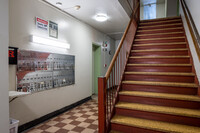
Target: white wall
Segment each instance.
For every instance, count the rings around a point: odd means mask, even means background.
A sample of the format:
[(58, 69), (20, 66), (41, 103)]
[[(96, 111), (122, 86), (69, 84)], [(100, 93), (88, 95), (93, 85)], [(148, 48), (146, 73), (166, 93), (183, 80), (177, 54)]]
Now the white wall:
[[(10, 104), (10, 114), (12, 117), (20, 120), (20, 125), (28, 122), (52, 112), (76, 102), (89, 96), (91, 96), (92, 92), (92, 43), (101, 45), (104, 40), (108, 41), (108, 49), (114, 49), (115, 45), (113, 40), (86, 24), (64, 14), (47, 5), (36, 0), (9, 0), (10, 12), (10, 46), (18, 47), (21, 49), (49, 52), (65, 54), (70, 54), (75, 55), (75, 85), (73, 85), (36, 93), (23, 97), (17, 99)], [(71, 46), (70, 50), (68, 50), (52, 47), (35, 45), (29, 42), (29, 35), (36, 35), (46, 37), (48, 36), (48, 33), (35, 29), (35, 16), (50, 20), (59, 24), (59, 40), (66, 40)], [(16, 68), (12, 66), (9, 68), (10, 74), (10, 90), (15, 90), (15, 80)], [(107, 68), (103, 67), (103, 62), (109, 63), (112, 57), (107, 52), (105, 53), (101, 52), (103, 57), (104, 53), (107, 58), (102, 58), (102, 74), (104, 74)], [(65, 23), (65, 28), (60, 25), (61, 23)]]
[(169, 17), (177, 16), (177, 12), (178, 8), (177, 10), (178, 4), (178, 0), (167, 0), (166, 4), (167, 2), (167, 11), (166, 9), (167, 13), (166, 11), (166, 16)]
[(1, 0), (0, 3), (0, 16), (1, 20), (0, 23), (1, 27), (0, 34), (0, 133), (8, 133), (9, 131), (9, 109), (8, 92), (8, 54), (8, 43), (9, 39), (8, 28), (9, 19), (8, 21), (8, 0)]
[[(186, 33), (189, 44), (189, 45), (193, 59), (197, 75), (197, 76), (200, 82), (200, 62), (199, 62), (197, 54), (195, 48), (190, 32), (187, 24), (186, 19), (183, 12), (181, 4), (179, 4), (180, 6), (179, 11), (183, 20), (184, 26)], [(190, 1), (192, 0), (186, 0), (188, 7), (190, 11), (195, 22), (197, 29), (198, 27), (198, 31), (200, 34), (200, 17), (199, 19), (200, 13), (200, 8), (198, 6), (200, 3), (200, 1), (196, 0)]]
[(116, 51), (121, 40), (116, 40), (115, 43), (115, 49)]
[(156, 11), (157, 9), (156, 14), (157, 19), (158, 18), (162, 18), (166, 17), (165, 8), (165, 3), (160, 3), (162, 4), (157, 4), (156, 7), (157, 8)]
[(165, 0), (165, 16), (167, 16), (167, 0)]
[[(102, 54), (101, 59), (102, 64), (100, 65), (102, 65), (101, 70), (101, 75), (104, 76), (105, 76), (106, 73), (111, 61), (113, 56), (115, 52), (115, 41), (112, 39), (108, 37), (106, 37), (106, 41), (107, 39), (108, 41), (111, 45), (108, 45), (107, 47), (107, 51), (106, 52), (102, 51), (101, 52), (101, 56)], [(111, 56), (109, 53), (110, 49), (111, 51)], [(108, 66), (104, 67), (104, 65), (105, 64)]]
[(200, 16), (199, 18), (200, 14), (200, 7), (199, 9), (200, 1), (198, 0), (185, 0), (186, 3), (189, 9), (192, 16), (197, 29), (200, 34)]

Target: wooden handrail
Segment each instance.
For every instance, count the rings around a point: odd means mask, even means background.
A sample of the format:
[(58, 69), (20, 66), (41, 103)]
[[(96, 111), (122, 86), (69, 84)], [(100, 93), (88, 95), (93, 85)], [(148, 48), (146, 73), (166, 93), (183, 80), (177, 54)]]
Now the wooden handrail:
[(98, 114), (99, 118), (98, 123), (99, 121), (99, 133), (107, 133), (110, 131), (111, 125), (111, 120), (114, 114), (114, 106), (116, 103), (118, 95), (117, 95), (120, 90), (124, 72), (127, 64), (128, 60), (127, 56), (129, 55), (132, 47), (133, 40), (134, 40), (140, 17), (139, 16), (139, 0), (134, 0), (134, 11), (131, 16), (131, 19), (123, 35), (119, 45), (115, 53), (107, 71), (106, 75), (103, 77), (99, 77), (98, 80), (98, 108), (99, 112)]
[(135, 16), (138, 9), (140, 5), (140, 2), (138, 2), (136, 7), (133, 13), (132, 12), (132, 16)]
[[(119, 53), (124, 41), (127, 34), (132, 21), (132, 18), (131, 18), (127, 27), (126, 28), (126, 29), (123, 35), (119, 45), (116, 51), (110, 64), (105, 76), (106, 77), (106, 81), (109, 77), (111, 72), (117, 58)], [(138, 3), (134, 11), (132, 16), (136, 16), (135, 15), (139, 7), (140, 3)]]
[(115, 62), (117, 58), (119, 53), (122, 46), (127, 33), (131, 23), (132, 19), (129, 21), (128, 27), (127, 25), (124, 35), (123, 33), (123, 35), (119, 45), (116, 51), (110, 64), (105, 76), (106, 77), (106, 81), (109, 77)]
[(184, 0), (180, 0), (181, 2), (182, 8), (187, 22), (189, 29), (193, 42), (195, 46), (196, 51), (198, 56), (199, 62), (200, 60), (200, 39), (199, 34), (194, 23), (193, 19), (189, 10)]

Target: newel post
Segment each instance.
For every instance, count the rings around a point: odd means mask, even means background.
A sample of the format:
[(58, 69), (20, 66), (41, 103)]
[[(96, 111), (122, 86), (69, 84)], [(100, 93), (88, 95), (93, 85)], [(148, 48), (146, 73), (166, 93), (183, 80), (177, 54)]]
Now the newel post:
[(99, 77), (98, 80), (98, 115), (99, 133), (106, 133), (106, 78), (104, 77)]

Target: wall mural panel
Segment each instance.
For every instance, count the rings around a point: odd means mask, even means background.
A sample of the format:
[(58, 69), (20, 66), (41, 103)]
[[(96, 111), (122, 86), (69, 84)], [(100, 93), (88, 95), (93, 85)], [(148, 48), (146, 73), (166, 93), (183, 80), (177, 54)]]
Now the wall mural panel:
[(24, 92), (36, 92), (50, 89), (58, 87), (66, 86), (70, 85), (75, 84), (75, 56), (69, 55), (56, 54), (52, 53), (48, 53), (32, 51), (23, 50), (19, 50), (18, 53), (17, 77), (17, 91)]

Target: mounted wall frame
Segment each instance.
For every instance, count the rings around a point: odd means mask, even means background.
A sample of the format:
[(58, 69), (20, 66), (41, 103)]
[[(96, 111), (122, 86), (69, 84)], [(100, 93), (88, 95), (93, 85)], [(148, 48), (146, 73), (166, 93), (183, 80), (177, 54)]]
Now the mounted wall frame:
[(71, 55), (57, 54), (51, 53), (39, 52), (33, 51), (19, 50), (17, 70), (17, 91), (24, 92), (35, 92), (52, 89), (53, 88), (61, 87), (70, 85), (75, 84), (75, 56)]
[(49, 36), (54, 38), (58, 38), (58, 24), (54, 22), (50, 21), (49, 22)]

